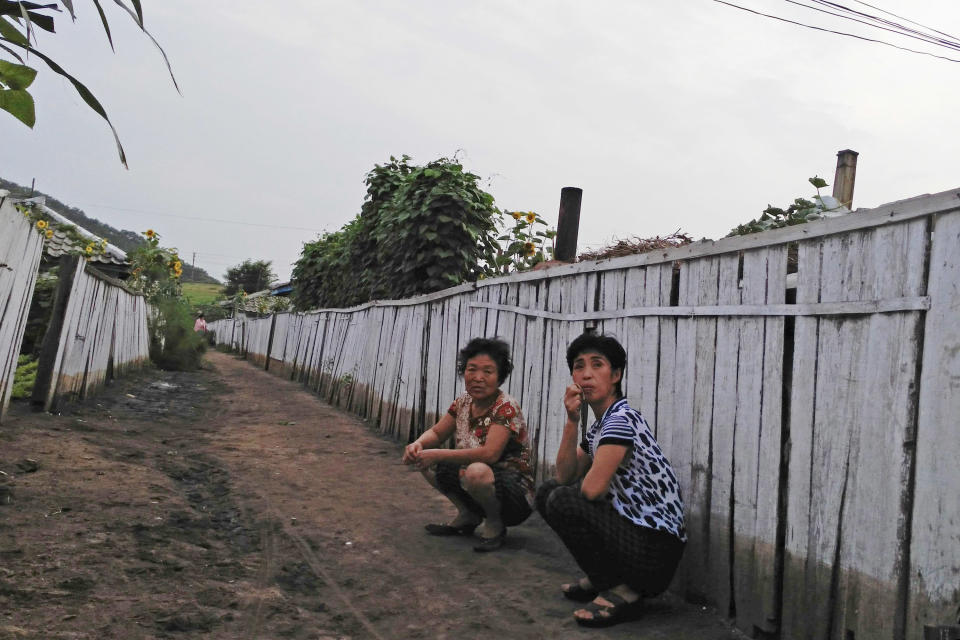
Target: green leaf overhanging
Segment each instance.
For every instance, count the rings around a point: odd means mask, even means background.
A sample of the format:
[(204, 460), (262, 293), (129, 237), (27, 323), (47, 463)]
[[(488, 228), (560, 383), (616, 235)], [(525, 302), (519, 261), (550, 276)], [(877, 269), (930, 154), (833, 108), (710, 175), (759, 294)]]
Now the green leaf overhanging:
[(115, 128), (106, 113), (105, 109), (89, 89), (78, 80), (68, 73), (49, 57), (32, 47), (16, 43), (0, 37), (0, 39), (20, 47), (44, 61), (51, 70), (67, 79), (72, 84), (86, 104), (105, 120), (113, 133), (121, 162), (125, 168), (128, 168), (125, 153)]
[(35, 110), (33, 98), (26, 90), (16, 90), (8, 89), (6, 90), (0, 90), (0, 109), (8, 112), (32, 129), (35, 122)]
[(103, 9), (99, 0), (92, 0), (98, 12), (112, 51), (116, 52), (115, 51), (111, 33), (108, 21)]
[(0, 59), (0, 83), (13, 90), (23, 90), (30, 86), (33, 82), (37, 74), (36, 70), (28, 66), (15, 64)]

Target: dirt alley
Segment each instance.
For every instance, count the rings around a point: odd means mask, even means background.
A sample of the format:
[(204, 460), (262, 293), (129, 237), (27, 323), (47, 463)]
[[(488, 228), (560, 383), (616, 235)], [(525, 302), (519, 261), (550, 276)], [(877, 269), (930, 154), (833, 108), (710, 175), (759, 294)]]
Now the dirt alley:
[(577, 573), (573, 561), (538, 516), (511, 530), (504, 551), (490, 554), (474, 554), (470, 540), (433, 538), (423, 534), (423, 523), (448, 519), (451, 507), (415, 473), (400, 463), (401, 444), (383, 437), (357, 418), (330, 407), (297, 384), (275, 377), (232, 355), (211, 352), (201, 372), (167, 372), (149, 369), (119, 380), (85, 403), (67, 406), (61, 415), (37, 414), (15, 402), (0, 433), (0, 511), (0, 639), (175, 638), (299, 639), (486, 638), (658, 638), (712, 640), (743, 637), (712, 611), (665, 596), (649, 602), (644, 620), (606, 630), (582, 630), (571, 619), (575, 604), (562, 599), (557, 586)]

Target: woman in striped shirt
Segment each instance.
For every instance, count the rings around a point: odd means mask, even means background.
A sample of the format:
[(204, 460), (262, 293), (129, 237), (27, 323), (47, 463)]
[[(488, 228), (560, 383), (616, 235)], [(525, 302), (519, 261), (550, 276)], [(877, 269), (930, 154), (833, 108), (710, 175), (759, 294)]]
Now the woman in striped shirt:
[[(642, 598), (657, 595), (667, 588), (679, 562), (686, 541), (682, 499), (677, 478), (642, 415), (628, 404), (620, 388), (627, 359), (623, 347), (612, 337), (584, 333), (570, 344), (566, 358), (574, 381), (566, 390), (564, 400), (567, 418), (556, 460), (556, 478), (545, 483), (537, 493), (537, 508), (548, 524), (556, 531), (586, 575), (577, 582), (561, 585), (564, 597), (589, 604), (573, 613), (577, 623), (586, 626), (607, 626), (640, 616)], [(578, 436), (582, 405), (587, 404), (596, 418), (581, 441)]]

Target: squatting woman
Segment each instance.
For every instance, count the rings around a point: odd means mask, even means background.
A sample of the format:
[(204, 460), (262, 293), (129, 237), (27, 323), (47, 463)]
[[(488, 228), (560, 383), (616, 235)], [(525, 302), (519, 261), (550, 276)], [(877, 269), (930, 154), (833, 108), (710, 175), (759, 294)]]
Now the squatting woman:
[[(502, 546), (508, 526), (520, 524), (531, 514), (535, 497), (527, 429), (518, 402), (499, 388), (513, 370), (508, 344), (496, 339), (474, 338), (459, 352), (458, 373), (464, 377), (466, 391), (454, 401), (440, 420), (404, 449), (403, 463), (417, 465), (429, 483), (439, 490), (457, 509), (457, 515), (447, 524), (427, 524), (426, 529), (429, 534), (439, 536), (471, 535), (475, 530), (480, 539), (474, 550), (480, 552), (494, 551)], [(452, 436), (455, 440), (456, 449), (439, 448)]]
[[(537, 509), (566, 545), (585, 575), (578, 581), (560, 586), (564, 597), (589, 604), (573, 613), (577, 623), (586, 626), (607, 626), (638, 617), (643, 597), (657, 595), (667, 588), (680, 560), (686, 540), (682, 499), (676, 476), (641, 414), (629, 406), (620, 389), (626, 362), (626, 352), (614, 338), (585, 333), (570, 343), (566, 357), (574, 381), (565, 391), (564, 404), (567, 417), (556, 461), (556, 478), (545, 483), (537, 493)], [(596, 420), (577, 443), (582, 404), (590, 406)]]

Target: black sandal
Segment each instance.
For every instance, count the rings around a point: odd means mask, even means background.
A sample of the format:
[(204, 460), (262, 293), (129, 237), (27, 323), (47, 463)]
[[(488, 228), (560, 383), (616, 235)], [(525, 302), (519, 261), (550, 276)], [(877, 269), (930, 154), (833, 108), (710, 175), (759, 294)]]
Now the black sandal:
[(592, 588), (584, 588), (578, 582), (561, 585), (561, 591), (565, 598), (578, 602), (590, 602), (598, 596), (599, 592)]
[(480, 542), (473, 547), (474, 551), (482, 553), (494, 551), (501, 548), (503, 546), (505, 539), (507, 530), (506, 527), (498, 534), (490, 538), (480, 538)]
[(475, 529), (479, 526), (479, 523), (455, 526), (447, 524), (429, 524), (425, 525), (425, 529), (428, 534), (434, 536), (468, 536), (472, 534)]
[(583, 609), (591, 614), (591, 618), (582, 618), (574, 616), (577, 623), (582, 626), (595, 628), (612, 626), (624, 622), (640, 618), (642, 614), (642, 598), (630, 603), (612, 592), (603, 592), (599, 596), (610, 602), (612, 606), (607, 606), (591, 602)]

